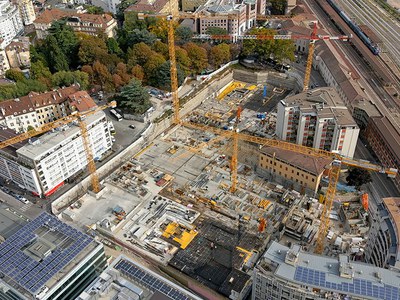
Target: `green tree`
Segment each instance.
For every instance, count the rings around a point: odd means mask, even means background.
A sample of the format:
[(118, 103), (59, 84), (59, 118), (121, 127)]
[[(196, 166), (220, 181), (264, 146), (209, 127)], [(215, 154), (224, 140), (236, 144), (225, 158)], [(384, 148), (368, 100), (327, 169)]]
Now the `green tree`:
[(86, 8), (87, 13), (92, 14), (102, 14), (104, 13), (104, 9), (102, 7), (91, 5), (85, 5), (85, 10)]
[(133, 66), (137, 64), (143, 66), (151, 56), (155, 53), (149, 46), (142, 42), (142, 43), (135, 44), (132, 48), (128, 50), (128, 55), (127, 53), (128, 61), (128, 66)]
[(141, 29), (143, 30), (137, 29), (132, 30), (134, 31), (129, 32), (126, 36), (126, 46), (129, 47), (133, 46), (134, 44), (143, 43), (148, 44), (146, 45), (151, 45), (156, 41), (157, 37), (156, 35), (150, 32), (146, 29)]
[[(170, 66), (170, 61), (166, 61), (155, 71), (151, 82), (149, 83), (154, 86), (164, 90), (171, 91), (171, 87)], [(178, 80), (178, 84), (179, 86), (183, 83), (185, 76), (183, 71), (178, 67), (177, 70)]]
[(211, 48), (209, 58), (211, 66), (212, 64), (215, 68), (219, 68), (221, 64), (229, 62), (231, 58), (230, 48), (228, 44), (222, 43)]
[(142, 85), (140, 81), (134, 78), (130, 82), (128, 85), (124, 86), (115, 98), (118, 104), (125, 112), (133, 114), (141, 114), (145, 112), (152, 106), (150, 101), (150, 97), (146, 89)]
[(371, 173), (367, 170), (359, 168), (350, 168), (349, 171), (348, 175), (346, 178), (348, 185), (353, 186), (354, 186), (359, 190), (362, 185), (367, 183), (372, 182)]
[(223, 28), (219, 27), (215, 27), (209, 26), (211, 27), (207, 27), (206, 32), (206, 34), (213, 35), (224, 35), (228, 34), (227, 30)]
[(146, 78), (153, 82), (152, 78), (153, 79), (154, 78), (156, 70), (166, 61), (164, 57), (161, 54), (157, 53), (154, 52), (154, 54), (148, 58), (147, 62), (144, 64), (143, 68), (145, 72), (146, 76)]
[(286, 10), (287, 4), (287, 0), (270, 0), (271, 6), (271, 13), (274, 15), (284, 15)]
[(44, 49), (45, 49), (45, 53), (47, 64), (52, 72), (65, 71), (69, 70), (68, 60), (66, 56), (59, 46), (56, 39), (53, 35), (48, 35), (45, 40)]
[(40, 60), (39, 60), (32, 63), (31, 64), (30, 73), (30, 77), (39, 81), (44, 84), (48, 87), (52, 87), (52, 84), (51, 79), (52, 75), (48, 67)]
[(123, 52), (120, 47), (117, 41), (113, 38), (108, 38), (106, 42), (107, 48), (108, 49), (108, 53), (117, 55), (117, 56), (121, 57), (123, 56)]
[(71, 27), (67, 25), (65, 20), (60, 20), (52, 23), (51, 27), (49, 29), (49, 33), (55, 37), (57, 43), (61, 50), (65, 55), (67, 59), (69, 66), (77, 65), (77, 57), (79, 45), (79, 40), (75, 33)]
[(183, 44), (189, 42), (193, 36), (193, 32), (190, 27), (184, 26), (179, 26), (175, 31), (176, 40), (181, 44)]
[(6, 71), (5, 76), (7, 78), (16, 82), (23, 81), (26, 79), (23, 73), (15, 69), (10, 69)]
[(187, 52), (189, 58), (191, 62), (191, 71), (196, 74), (200, 73), (207, 67), (208, 63), (207, 52), (204, 48), (200, 47), (192, 42), (188, 42), (184, 47), (184, 48)]
[(69, 86), (75, 83), (77, 83), (80, 85), (81, 89), (85, 90), (88, 88), (89, 84), (89, 76), (86, 72), (78, 71), (59, 71), (61, 72), (54, 73), (52, 77), (52, 80), (53, 86), (59, 87), (64, 86)]
[(117, 12), (116, 16), (117, 18), (120, 22), (124, 22), (125, 17), (129, 14), (127, 12), (125, 15), (125, 11), (128, 7), (136, 2), (136, 0), (121, 0), (119, 4), (117, 6)]
[(78, 53), (79, 61), (83, 64), (92, 64), (96, 60), (104, 62), (104, 58), (108, 56), (108, 49), (106, 44), (104, 40), (98, 37), (94, 36), (84, 35), (80, 35), (80, 44)]
[(36, 129), (32, 126), (30, 125), (29, 125), (28, 124), (27, 131), (31, 131)]

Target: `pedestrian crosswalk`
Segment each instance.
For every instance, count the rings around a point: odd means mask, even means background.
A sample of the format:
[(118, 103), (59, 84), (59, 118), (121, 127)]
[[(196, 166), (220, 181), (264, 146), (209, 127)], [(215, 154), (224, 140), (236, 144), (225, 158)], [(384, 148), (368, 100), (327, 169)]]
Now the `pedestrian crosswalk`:
[(33, 204), (32, 202), (25, 204), (20, 208), (21, 212), (22, 210), (23, 212), (28, 210)]

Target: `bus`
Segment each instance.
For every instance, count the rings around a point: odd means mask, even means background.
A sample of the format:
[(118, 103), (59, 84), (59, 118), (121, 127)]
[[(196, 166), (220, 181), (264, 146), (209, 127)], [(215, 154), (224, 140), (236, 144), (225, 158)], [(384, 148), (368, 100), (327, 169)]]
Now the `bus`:
[(111, 109), (110, 111), (111, 115), (112, 115), (119, 121), (121, 121), (123, 118), (115, 109)]

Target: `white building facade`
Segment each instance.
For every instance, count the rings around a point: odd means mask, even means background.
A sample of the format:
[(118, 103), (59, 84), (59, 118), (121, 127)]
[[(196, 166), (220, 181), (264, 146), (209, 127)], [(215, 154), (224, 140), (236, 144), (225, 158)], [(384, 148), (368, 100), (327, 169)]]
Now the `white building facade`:
[(34, 19), (35, 21), (36, 16), (32, 0), (18, 0), (18, 6), (21, 16), (24, 25), (29, 25), (33, 24)]
[(10, 1), (6, 0), (0, 0), (0, 40), (2, 39), (0, 46), (3, 50), (16, 36), (23, 32), (24, 26), (23, 28), (23, 23), (17, 6), (13, 5)]
[[(11, 159), (5, 153), (1, 153), (0, 165), (4, 167), (0, 172), (0, 176), (13, 181), (24, 188), (39, 196), (49, 196), (64, 184), (66, 180), (84, 170), (87, 165), (87, 158), (80, 129), (78, 125), (73, 123), (59, 128), (55, 131), (42, 136), (40, 138), (25, 145), (16, 150), (16, 157)], [(105, 153), (111, 149), (112, 145), (111, 135), (106, 115), (100, 111), (84, 119), (88, 129), (88, 136), (93, 156), (95, 160), (101, 158)]]
[(356, 123), (345, 106), (337, 105), (342, 101), (333, 88), (323, 88), (292, 96), (283, 100), (278, 103), (276, 133), (279, 138), (286, 141), (306, 146), (329, 151), (335, 151), (344, 156), (353, 157), (359, 132), (359, 129)]

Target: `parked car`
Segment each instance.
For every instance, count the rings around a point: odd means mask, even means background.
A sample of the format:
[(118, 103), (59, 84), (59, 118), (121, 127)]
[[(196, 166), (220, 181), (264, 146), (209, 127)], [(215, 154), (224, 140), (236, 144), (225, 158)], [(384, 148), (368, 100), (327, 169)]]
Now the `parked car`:
[(132, 124), (131, 125), (130, 123), (129, 128), (134, 129), (136, 128), (136, 126)]
[(28, 200), (24, 197), (20, 195), (17, 195), (16, 198), (23, 203), (26, 204), (30, 203), (29, 200)]

